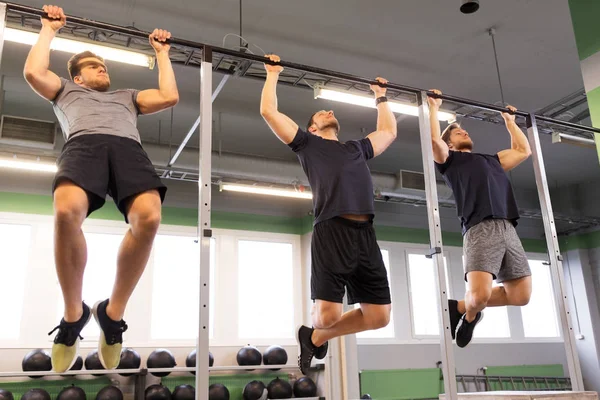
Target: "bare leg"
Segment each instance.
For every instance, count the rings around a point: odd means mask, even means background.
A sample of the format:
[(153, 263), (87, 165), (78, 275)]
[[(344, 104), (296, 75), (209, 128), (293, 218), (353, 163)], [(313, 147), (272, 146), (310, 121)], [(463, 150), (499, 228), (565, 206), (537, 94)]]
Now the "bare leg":
[(82, 289), (84, 272), (87, 260), (87, 250), (85, 238), (81, 227), (87, 215), (89, 204), (86, 192), (81, 188), (70, 181), (64, 181), (59, 184), (54, 193), (54, 247), (56, 271), (62, 291), (64, 303), (64, 318), (66, 322), (77, 322), (81, 317), (83, 312), (82, 305)]
[(466, 293), (464, 303), (466, 311), (466, 315), (465, 317), (468, 322), (472, 322), (476, 317), (478, 312), (482, 311), (487, 305), (492, 293), (492, 285), (493, 277), (490, 273), (479, 271), (472, 271), (467, 274), (467, 279), (469, 287), (468, 291)]
[(313, 344), (318, 347), (333, 338), (346, 335), (373, 329), (378, 329), (384, 327), (389, 323), (390, 317), (391, 305), (379, 305), (362, 303), (360, 308), (349, 311), (343, 314), (339, 320), (328, 328), (317, 328), (313, 331), (312, 338)]
[[(528, 304), (531, 295), (532, 287), (532, 283), (531, 276), (503, 282), (503, 286), (493, 287), (492, 290), (491, 295), (487, 303), (487, 307), (512, 306), (523, 306)], [(460, 313), (466, 313), (465, 300), (460, 300), (458, 303), (458, 309)]]
[(161, 202), (159, 194), (155, 189), (137, 195), (131, 202), (129, 206), (128, 219), (131, 226), (127, 232), (120, 246), (117, 262), (117, 274), (112, 293), (106, 311), (107, 315), (114, 321), (118, 321), (122, 319), (125, 311), (126, 305), (144, 271), (148, 261), (152, 247), (161, 219)]

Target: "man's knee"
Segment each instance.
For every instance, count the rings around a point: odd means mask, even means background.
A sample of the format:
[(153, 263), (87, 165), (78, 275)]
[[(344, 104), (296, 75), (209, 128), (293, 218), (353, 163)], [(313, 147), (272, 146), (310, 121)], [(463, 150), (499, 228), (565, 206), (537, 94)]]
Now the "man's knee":
[(151, 192), (147, 192), (135, 198), (129, 210), (128, 219), (134, 235), (140, 237), (146, 237), (150, 239), (153, 239), (157, 232), (161, 222), (161, 208), (160, 197), (158, 197), (158, 193)]
[(322, 329), (326, 329), (330, 328), (334, 325), (340, 320), (341, 316), (341, 312), (336, 309), (332, 307), (323, 307), (319, 308), (316, 308), (313, 314), (313, 325), (317, 328)]
[(382, 305), (375, 307), (371, 307), (367, 310), (363, 309), (363, 314), (367, 321), (368, 329), (380, 329), (385, 327), (389, 324), (390, 320), (391, 310), (391, 305)]
[(55, 224), (59, 230), (66, 229), (79, 229), (87, 216), (88, 204), (87, 194), (83, 190), (72, 185), (65, 185), (57, 188), (54, 197), (54, 208)]
[(491, 296), (491, 288), (478, 288), (470, 292), (470, 303), (473, 308), (481, 309), (486, 307), (489, 300)]
[(161, 214), (160, 209), (143, 209), (135, 213), (133, 213), (129, 216), (129, 220), (133, 231), (136, 235), (140, 235), (154, 237), (156, 234), (160, 225), (161, 219)]

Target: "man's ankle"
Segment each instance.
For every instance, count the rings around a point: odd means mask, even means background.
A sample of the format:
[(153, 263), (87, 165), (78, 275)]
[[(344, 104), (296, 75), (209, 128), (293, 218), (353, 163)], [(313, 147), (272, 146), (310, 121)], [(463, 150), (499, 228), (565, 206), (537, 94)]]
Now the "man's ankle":
[(317, 328), (314, 328), (314, 329), (311, 336), (311, 341), (313, 345), (317, 348), (321, 346), (321, 345), (325, 343), (320, 341)]
[(465, 315), (465, 320), (469, 323), (473, 322), (477, 316), (478, 313), (476, 312), (466, 312)]
[(63, 317), (64, 320), (69, 323), (73, 323), (77, 322), (82, 318), (83, 314), (83, 307), (81, 303), (77, 308), (73, 308), (72, 310), (65, 310)]

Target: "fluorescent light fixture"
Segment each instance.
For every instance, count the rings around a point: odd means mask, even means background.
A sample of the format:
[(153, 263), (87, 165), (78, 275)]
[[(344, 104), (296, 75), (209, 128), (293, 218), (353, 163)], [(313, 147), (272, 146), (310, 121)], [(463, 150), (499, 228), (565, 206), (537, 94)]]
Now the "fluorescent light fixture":
[(552, 132), (552, 143), (566, 143), (595, 149), (596, 147), (595, 140), (581, 137), (557, 132)]
[(57, 168), (56, 164), (53, 164), (36, 161), (25, 161), (14, 159), (0, 159), (0, 168), (5, 168), (25, 170), (40, 172), (48, 172), (53, 173), (57, 172)]
[(257, 194), (277, 196), (295, 198), (308, 199), (312, 199), (312, 192), (301, 192), (293, 190), (272, 188), (248, 185), (233, 184), (221, 183), (220, 186), (220, 190), (234, 191), (237, 192)]
[[(75, 54), (85, 51), (91, 51), (107, 60), (115, 61), (140, 66), (147, 67), (151, 69), (154, 67), (154, 57), (145, 54), (132, 51), (99, 45), (92, 43), (73, 40), (60, 37), (55, 37), (51, 43), (51, 49)], [(29, 45), (34, 45), (37, 41), (39, 35), (33, 32), (11, 28), (4, 28), (4, 40)]]
[[(329, 89), (322, 87), (316, 86), (314, 90), (314, 95), (315, 99), (319, 98), (329, 100), (337, 101), (370, 108), (376, 108), (375, 101), (371, 95), (371, 97), (337, 89), (335, 90)], [(418, 116), (418, 107), (414, 105), (390, 100), (388, 103), (393, 112), (403, 114), (414, 116)], [(456, 121), (456, 115), (448, 112), (440, 111), (438, 113), (438, 119), (441, 121)]]

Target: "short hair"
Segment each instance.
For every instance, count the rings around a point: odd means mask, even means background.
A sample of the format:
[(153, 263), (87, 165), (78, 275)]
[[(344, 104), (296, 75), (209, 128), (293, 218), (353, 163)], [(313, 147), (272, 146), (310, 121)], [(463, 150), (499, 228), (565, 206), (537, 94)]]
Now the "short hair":
[(67, 64), (69, 74), (72, 80), (80, 74), (80, 68), (78, 65), (81, 60), (85, 58), (95, 58), (99, 59), (103, 64), (105, 60), (101, 57), (90, 51), (85, 51), (80, 53), (73, 55), (69, 60)]
[(450, 140), (451, 132), (453, 129), (460, 128), (460, 124), (459, 124), (455, 122), (447, 126), (441, 135), (441, 139), (448, 144), (449, 144)]
[(306, 131), (308, 132), (310, 127), (314, 124), (314, 116), (319, 112), (314, 112), (316, 113), (312, 114), (306, 126)]

